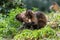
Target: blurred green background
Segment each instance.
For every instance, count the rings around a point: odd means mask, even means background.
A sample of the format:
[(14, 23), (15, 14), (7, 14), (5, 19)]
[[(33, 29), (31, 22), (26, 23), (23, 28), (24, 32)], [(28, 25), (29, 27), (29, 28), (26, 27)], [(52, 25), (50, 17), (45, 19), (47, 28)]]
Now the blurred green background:
[(5, 13), (9, 12), (10, 9), (18, 7), (22, 8), (33, 9), (34, 7), (39, 9), (37, 10), (45, 11), (49, 11), (49, 6), (50, 6), (52, 2), (57, 2), (60, 6), (60, 0), (0, 0), (0, 12)]

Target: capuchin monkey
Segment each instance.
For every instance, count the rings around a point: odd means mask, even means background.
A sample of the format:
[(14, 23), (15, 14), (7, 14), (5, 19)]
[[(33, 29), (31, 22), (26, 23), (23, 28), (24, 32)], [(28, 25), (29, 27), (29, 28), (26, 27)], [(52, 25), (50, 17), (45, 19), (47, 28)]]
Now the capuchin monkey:
[(19, 29), (27, 28), (28, 29), (38, 29), (42, 28), (46, 25), (47, 21), (46, 17), (44, 13), (39, 11), (33, 12), (31, 11), (33, 10), (25, 10), (27, 11), (20, 14), (17, 14), (16, 17), (17, 20), (23, 23), (23, 27)]
[(49, 9), (54, 11), (55, 12), (59, 12), (60, 10), (59, 9), (59, 5), (55, 2), (53, 2), (51, 6), (50, 5)]

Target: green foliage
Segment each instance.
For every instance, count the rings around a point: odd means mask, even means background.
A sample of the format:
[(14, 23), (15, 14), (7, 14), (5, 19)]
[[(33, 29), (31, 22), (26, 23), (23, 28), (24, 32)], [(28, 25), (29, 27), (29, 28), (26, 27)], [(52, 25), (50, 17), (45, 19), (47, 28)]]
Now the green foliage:
[[(9, 38), (12, 37), (13, 38), (14, 36), (14, 40), (19, 40), (17, 39), (22, 40), (29, 40), (27, 39), (34, 40), (39, 40), (37, 39), (42, 40), (43, 39), (44, 40), (44, 38), (47, 38), (48, 40), (52, 38), (56, 38), (57, 40), (56, 31), (54, 29), (50, 28), (52, 26), (46, 25), (45, 27), (38, 30), (31, 30), (27, 29), (20, 31), (22, 30), (18, 31), (18, 29), (22, 23), (16, 20), (15, 17), (16, 15), (26, 10), (24, 9), (22, 9), (17, 7), (16, 9), (9, 10), (11, 11), (9, 12), (8, 16), (1, 14), (0, 15), (0, 40), (2, 40), (2, 38), (6, 37), (4, 38), (9, 37)], [(58, 12), (58, 14), (53, 12), (47, 15), (50, 17), (48, 17), (50, 21), (57, 21), (59, 25), (60, 23), (60, 14)], [(37, 11), (39, 9), (37, 8), (33, 8), (33, 11)], [(58, 30), (59, 31), (60, 33), (60, 30)]]
[(38, 8), (34, 8), (33, 6), (33, 11), (38, 11), (39, 9)]
[(19, 34), (14, 37), (15, 40), (19, 40), (17, 39), (21, 40), (26, 39), (24, 40), (28, 39), (30, 39), (33, 40), (31, 39), (37, 40), (39, 37), (39, 39), (43, 38), (41, 39), (46, 38), (51, 38), (56, 36), (56, 34), (55, 30), (54, 30), (49, 27), (44, 27), (46, 28), (43, 28), (39, 30), (32, 30), (34, 31), (30, 30), (24, 30)]
[(60, 13), (59, 12), (57, 13), (51, 12), (53, 13), (48, 14), (48, 19), (51, 23), (51, 20), (53, 22), (54, 21), (58, 23), (59, 26), (60, 22)]
[(21, 22), (18, 22), (15, 18), (15, 16), (19, 13), (20, 13), (26, 9), (22, 9), (17, 7), (18, 8), (10, 10), (10, 14), (9, 12), (8, 16), (0, 14), (0, 36), (3, 37), (13, 37), (18, 31), (19, 26), (20, 28)]
[(60, 13), (56, 13), (52, 12), (50, 15), (51, 21), (57, 20), (56, 21), (60, 20)]
[(12, 9), (17, 7), (21, 7), (22, 9), (23, 5), (21, 1), (22, 0), (0, 0), (0, 12), (4, 14), (6, 14)]

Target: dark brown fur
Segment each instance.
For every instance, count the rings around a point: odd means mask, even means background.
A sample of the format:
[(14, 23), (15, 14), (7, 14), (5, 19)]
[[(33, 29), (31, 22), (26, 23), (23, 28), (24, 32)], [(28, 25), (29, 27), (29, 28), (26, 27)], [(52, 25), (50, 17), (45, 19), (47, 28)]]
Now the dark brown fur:
[[(32, 27), (33, 25), (33, 29), (39, 29), (45, 26), (47, 22), (47, 20), (45, 14), (43, 12), (37, 11), (33, 13), (33, 12), (29, 10), (27, 14), (26, 14), (29, 19), (31, 19), (32, 24), (33, 23)], [(31, 16), (30, 18), (28, 17)], [(30, 13), (29, 14), (29, 12), (30, 12)]]
[(40, 28), (41, 28), (45, 26), (47, 22), (47, 20), (45, 14), (42, 12), (38, 11), (35, 13), (37, 18), (38, 24), (37, 23), (39, 29)]
[[(31, 28), (31, 25), (33, 29), (39, 29), (45, 26), (47, 21), (46, 17), (43, 12), (38, 11), (33, 13), (31, 10), (27, 10), (26, 12), (22, 13), (23, 16), (24, 14), (23, 18), (21, 15), (21, 14), (20, 14), (16, 15), (16, 19), (22, 22), (25, 22), (27, 26), (27, 28)], [(31, 21), (32, 22), (29, 22), (29, 18)]]

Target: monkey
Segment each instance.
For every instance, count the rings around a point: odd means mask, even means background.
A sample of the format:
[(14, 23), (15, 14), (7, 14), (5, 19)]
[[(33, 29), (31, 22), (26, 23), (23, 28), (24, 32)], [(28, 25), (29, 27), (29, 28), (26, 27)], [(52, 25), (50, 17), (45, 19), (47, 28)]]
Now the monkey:
[(59, 9), (59, 5), (55, 2), (54, 1), (50, 7), (49, 6), (50, 11), (51, 9), (55, 12), (59, 12), (60, 10)]
[(16, 15), (16, 19), (20, 21), (25, 23), (24, 26), (27, 26), (25, 28), (31, 29), (29, 28), (34, 29), (38, 29), (43, 28), (46, 24), (47, 20), (46, 17), (43, 12), (38, 11), (34, 12), (31, 11), (33, 10), (26, 10), (26, 12)]

